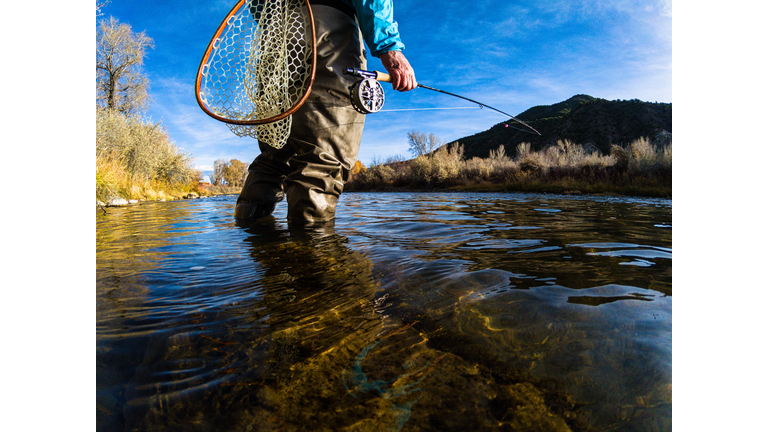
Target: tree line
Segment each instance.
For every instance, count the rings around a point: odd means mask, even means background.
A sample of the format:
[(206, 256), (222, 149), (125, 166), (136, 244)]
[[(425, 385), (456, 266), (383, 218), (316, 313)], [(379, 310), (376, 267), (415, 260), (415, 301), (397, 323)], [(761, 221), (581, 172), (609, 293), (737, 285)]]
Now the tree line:
[(236, 159), (229, 160), (219, 159), (214, 162), (213, 173), (209, 176), (212, 185), (219, 186), (242, 187), (248, 174), (248, 166), (247, 164)]

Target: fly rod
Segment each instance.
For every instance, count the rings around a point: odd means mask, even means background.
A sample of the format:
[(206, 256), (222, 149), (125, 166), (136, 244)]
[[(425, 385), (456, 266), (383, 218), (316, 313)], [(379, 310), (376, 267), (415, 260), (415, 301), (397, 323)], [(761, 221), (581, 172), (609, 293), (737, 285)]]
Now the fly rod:
[[(373, 113), (380, 111), (383, 105), (384, 99), (384, 92), (379, 82), (392, 82), (391, 75), (377, 71), (369, 71), (352, 68), (347, 68), (346, 73), (362, 79), (355, 83), (350, 89), (350, 98), (355, 109), (364, 114)], [(466, 97), (442, 90), (421, 84), (417, 84), (418, 87), (449, 95), (471, 102), (480, 106), (510, 117), (511, 119), (528, 128), (528, 130), (513, 128), (521, 131), (541, 135), (538, 131), (523, 121), (507, 113), (483, 103)]]

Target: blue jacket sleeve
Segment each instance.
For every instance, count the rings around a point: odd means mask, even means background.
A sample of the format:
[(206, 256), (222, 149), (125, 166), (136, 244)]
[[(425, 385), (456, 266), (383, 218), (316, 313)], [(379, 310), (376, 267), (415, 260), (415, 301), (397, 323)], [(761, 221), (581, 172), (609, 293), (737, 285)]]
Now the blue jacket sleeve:
[(393, 0), (344, 0), (345, 3), (349, 3), (355, 10), (363, 36), (373, 56), (378, 57), (386, 52), (394, 50), (401, 50), (405, 47), (400, 38), (397, 22), (394, 21), (393, 14)]

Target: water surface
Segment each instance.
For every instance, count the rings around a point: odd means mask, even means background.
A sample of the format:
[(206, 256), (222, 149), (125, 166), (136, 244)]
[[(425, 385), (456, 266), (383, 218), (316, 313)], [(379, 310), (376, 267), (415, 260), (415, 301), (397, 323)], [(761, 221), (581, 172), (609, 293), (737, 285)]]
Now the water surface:
[(234, 196), (113, 208), (97, 216), (97, 420), (98, 430), (265, 430), (591, 430), (646, 431), (671, 429), (671, 343), (672, 211), (671, 200), (517, 194), (457, 193), (351, 193), (343, 195), (334, 225), (306, 229), (285, 224), (285, 203), (279, 204), (274, 217), (249, 226), (237, 226), (232, 218)]

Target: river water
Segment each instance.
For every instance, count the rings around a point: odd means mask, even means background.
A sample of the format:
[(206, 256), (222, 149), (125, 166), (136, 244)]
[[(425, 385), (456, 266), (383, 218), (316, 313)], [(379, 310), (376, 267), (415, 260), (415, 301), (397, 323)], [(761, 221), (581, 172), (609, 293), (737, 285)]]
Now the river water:
[(671, 431), (672, 399), (672, 200), (526, 194), (457, 193), (349, 193), (342, 196), (334, 225), (311, 228), (287, 226), (285, 203), (278, 204), (274, 218), (239, 227), (232, 218), (235, 196), (111, 208), (97, 215), (97, 423), (99, 431), (287, 431), (548, 430)]

